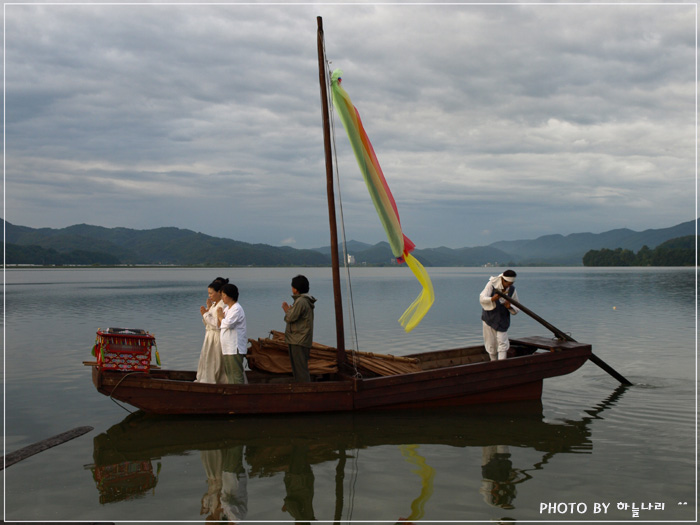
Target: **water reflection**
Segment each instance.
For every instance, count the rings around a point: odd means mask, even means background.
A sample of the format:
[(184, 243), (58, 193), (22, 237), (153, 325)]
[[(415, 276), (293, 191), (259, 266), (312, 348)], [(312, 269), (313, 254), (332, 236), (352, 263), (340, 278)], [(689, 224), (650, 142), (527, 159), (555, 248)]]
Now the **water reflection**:
[[(624, 390), (622, 386), (607, 399), (591, 408), (581, 420), (545, 422), (540, 402), (510, 404), (496, 407), (447, 409), (443, 410), (259, 417), (214, 418), (152, 417), (138, 411), (94, 438), (94, 464), (87, 466), (92, 472), (102, 504), (149, 494), (163, 475), (176, 477), (178, 472), (160, 472), (160, 458), (200, 450), (203, 475), (207, 478), (207, 490), (201, 500), (201, 514), (208, 520), (243, 521), (248, 515), (249, 480), (283, 474), (283, 483), (279, 487), (280, 508), (298, 523), (317, 520), (314, 510), (315, 466), (329, 464), (335, 467), (335, 520), (341, 520), (344, 506), (353, 506), (353, 493), (344, 487), (345, 473), (357, 463), (346, 461), (365, 449), (386, 445), (399, 445), (402, 458), (386, 458), (382, 467), (388, 471), (401, 471), (400, 461), (407, 461), (421, 481), (420, 494), (406, 494), (402, 507), (411, 509), (411, 514), (398, 519), (409, 522), (423, 518), (425, 505), (434, 492), (434, 480), (441, 472), (429, 464), (421, 453), (421, 445), (438, 445), (477, 449), (482, 458), (480, 471), (465, 472), (464, 476), (472, 480), (487, 505), (511, 510), (516, 506), (517, 486), (533, 478), (535, 471), (544, 469), (549, 461), (558, 454), (588, 454), (592, 451), (591, 425), (603, 411), (614, 405)], [(524, 465), (522, 448), (541, 452), (541, 460)]]
[(435, 474), (435, 469), (429, 465), (424, 457), (420, 454), (418, 445), (402, 445), (401, 450), (406, 459), (418, 467), (412, 471), (419, 476), (421, 480), (421, 491), (418, 497), (414, 499), (411, 505), (411, 514), (405, 518), (400, 518), (400, 521), (408, 521), (419, 520), (423, 518), (425, 505), (433, 494), (433, 482)]
[(492, 445), (483, 447), (482, 452), (482, 464), (481, 473), (483, 478), (480, 490), (485, 502), (492, 506), (507, 509), (514, 508), (512, 503), (516, 495), (516, 487), (518, 472), (513, 468), (509, 446)]
[(311, 466), (309, 459), (309, 449), (308, 445), (300, 445), (293, 446), (290, 454), (289, 463), (284, 476), (284, 483), (286, 493), (282, 510), (287, 512), (298, 521), (306, 522), (315, 520), (313, 507), (314, 485), (315, 478)]
[(223, 455), (221, 450), (204, 450), (200, 452), (201, 456), (201, 460), (207, 477), (207, 491), (202, 497), (201, 504), (200, 515), (205, 515), (207, 520), (221, 521), (221, 515), (222, 466), (223, 460)]
[(248, 502), (247, 482), (248, 476), (243, 464), (243, 445), (239, 445), (229, 448), (201, 451), (201, 459), (207, 478), (207, 491), (202, 498), (200, 515), (205, 515), (207, 521), (228, 521), (235, 522), (244, 520), (247, 516)]
[[(159, 478), (155, 473), (150, 459), (143, 460), (128, 460), (111, 463), (94, 464), (90, 466), (99, 494), (99, 502), (102, 504), (120, 501), (144, 494), (156, 487)], [(160, 462), (156, 468), (160, 471)]]

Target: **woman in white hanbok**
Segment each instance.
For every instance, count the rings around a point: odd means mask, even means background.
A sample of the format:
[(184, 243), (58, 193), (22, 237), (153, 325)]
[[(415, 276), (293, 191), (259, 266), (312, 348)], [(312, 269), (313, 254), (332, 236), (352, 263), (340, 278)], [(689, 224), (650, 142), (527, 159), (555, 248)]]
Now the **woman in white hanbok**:
[(221, 296), (221, 289), (223, 285), (228, 283), (228, 279), (218, 277), (208, 287), (208, 293), (207, 306), (200, 307), (200, 311), (205, 328), (205, 336), (201, 352), (195, 381), (205, 383), (227, 383), (227, 379), (223, 365), (219, 326), (216, 311), (219, 306), (224, 306)]

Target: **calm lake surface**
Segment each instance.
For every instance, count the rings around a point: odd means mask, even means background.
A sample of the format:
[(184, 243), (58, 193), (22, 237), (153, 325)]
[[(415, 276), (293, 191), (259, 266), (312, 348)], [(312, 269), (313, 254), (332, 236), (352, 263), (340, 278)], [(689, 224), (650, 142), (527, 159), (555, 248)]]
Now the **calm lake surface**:
[[(625, 389), (590, 361), (572, 375), (545, 380), (542, 402), (512, 404), (483, 408), (281, 417), (195, 418), (153, 418), (130, 412), (94, 390), (87, 366), (96, 330), (114, 326), (146, 329), (156, 336), (163, 367), (196, 369), (204, 333), (198, 307), (206, 300), (206, 285), (219, 275), (238, 285), (251, 339), (266, 336), (270, 329), (284, 330), (281, 302), (289, 299), (291, 278), (299, 272), (308, 276), (317, 301), (315, 340), (335, 346), (330, 269), (7, 269), (5, 276), (5, 453), (83, 425), (95, 430), (8, 467), (4, 472), (6, 521), (201, 521), (220, 518), (220, 491), (226, 492), (224, 503), (232, 520), (269, 521), (504, 521), (697, 521), (697, 326), (695, 269), (517, 268), (520, 302), (579, 341), (593, 344), (593, 352), (635, 384)], [(351, 275), (357, 333), (346, 319), (346, 347), (398, 355), (481, 343), (479, 293), (496, 268), (429, 268), (437, 296), (433, 308), (414, 331), (406, 335), (396, 321), (420, 291), (408, 268), (353, 268)], [(511, 337), (551, 334), (522, 312), (512, 320)]]

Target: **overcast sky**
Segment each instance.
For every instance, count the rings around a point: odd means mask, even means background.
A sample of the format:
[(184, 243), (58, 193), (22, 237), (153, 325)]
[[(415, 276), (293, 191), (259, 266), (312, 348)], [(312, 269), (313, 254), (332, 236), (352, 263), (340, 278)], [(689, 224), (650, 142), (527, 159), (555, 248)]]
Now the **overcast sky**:
[[(248, 242), (308, 248), (329, 245), (316, 40), (317, 16), (323, 16), (327, 56), (333, 68), (343, 69), (343, 85), (360, 113), (398, 207), (405, 233), (419, 248), (476, 246), (555, 233), (600, 232), (625, 227), (638, 231), (672, 226), (696, 217), (696, 6), (691, 4), (459, 5), (186, 5), (57, 5), (5, 5), (5, 218), (15, 224), (34, 227), (63, 227), (79, 223), (140, 229), (173, 226)], [(372, 243), (386, 240), (340, 122), (336, 117), (335, 136), (347, 238)]]

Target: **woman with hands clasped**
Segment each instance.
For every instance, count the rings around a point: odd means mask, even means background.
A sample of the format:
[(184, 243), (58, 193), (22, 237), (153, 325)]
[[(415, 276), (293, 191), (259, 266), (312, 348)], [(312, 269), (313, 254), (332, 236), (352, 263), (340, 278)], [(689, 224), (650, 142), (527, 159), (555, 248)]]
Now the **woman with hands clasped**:
[(195, 381), (205, 383), (227, 383), (223, 364), (220, 337), (220, 330), (216, 313), (217, 308), (223, 306), (221, 289), (230, 280), (218, 277), (208, 287), (208, 297), (205, 306), (200, 306), (200, 311), (205, 328), (205, 337), (201, 352)]

